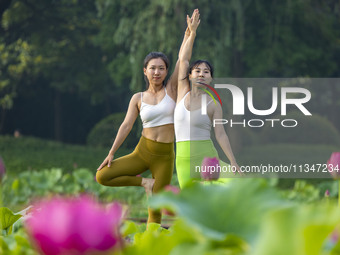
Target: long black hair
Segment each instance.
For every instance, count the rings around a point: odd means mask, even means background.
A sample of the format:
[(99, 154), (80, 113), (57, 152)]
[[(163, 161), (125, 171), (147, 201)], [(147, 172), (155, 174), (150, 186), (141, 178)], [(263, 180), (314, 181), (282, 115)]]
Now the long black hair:
[[(146, 69), (150, 60), (154, 59), (159, 58), (163, 60), (166, 66), (166, 70), (168, 70), (170, 62), (169, 61), (169, 60), (165, 54), (161, 52), (151, 52), (145, 57), (144, 62), (144, 68)], [(144, 79), (146, 83), (146, 88), (147, 90), (149, 86), (149, 82), (145, 74), (144, 75)], [(165, 78), (162, 85), (164, 86), (166, 85)]]

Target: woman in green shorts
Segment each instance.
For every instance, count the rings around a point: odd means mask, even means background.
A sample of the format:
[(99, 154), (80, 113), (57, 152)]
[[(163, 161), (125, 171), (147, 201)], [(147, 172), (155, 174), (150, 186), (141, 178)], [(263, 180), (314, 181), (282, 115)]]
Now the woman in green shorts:
[[(163, 53), (157, 52), (152, 52), (146, 56), (144, 63), (144, 76), (147, 86), (147, 90), (133, 95), (130, 101), (126, 116), (118, 131), (116, 138), (109, 153), (97, 170), (96, 178), (99, 183), (106, 186), (141, 186), (145, 188), (147, 195), (161, 191), (167, 185), (169, 185), (172, 177), (174, 164), (174, 114), (175, 102), (177, 94), (177, 88), (179, 61), (177, 61), (173, 74), (167, 82), (164, 82), (168, 73), (169, 62), (167, 58)], [(131, 154), (115, 159), (114, 155), (129, 133), (139, 113), (143, 124), (142, 135), (138, 144), (135, 149)], [(149, 214), (148, 223), (161, 223), (161, 215), (160, 210), (149, 209)], [(149, 169), (152, 174), (152, 178), (143, 178), (138, 175)], [(189, 36), (189, 31), (187, 28), (182, 44), (183, 45)], [(199, 11), (195, 9), (194, 13)]]
[[(178, 85), (178, 91), (175, 112), (176, 155), (176, 171), (181, 189), (193, 181), (201, 179), (201, 173), (200, 168), (205, 157), (219, 157), (210, 137), (210, 133), (213, 119), (222, 119), (222, 109), (220, 103), (212, 103), (213, 99), (204, 103), (206, 106), (206, 114), (202, 114), (202, 99), (203, 95), (207, 95), (205, 91), (205, 84), (211, 84), (213, 73), (213, 68), (209, 62), (204, 60), (198, 60), (189, 66), (189, 62), (196, 33), (197, 28), (200, 22), (199, 15), (190, 20), (187, 16), (187, 21), (190, 32), (190, 36), (183, 46), (179, 58), (180, 62), (179, 66)], [(219, 166), (226, 171), (220, 173), (222, 178), (217, 181), (222, 183), (228, 181), (227, 177), (233, 176), (233, 171), (239, 171), (239, 167), (236, 161), (231, 148), (228, 137), (222, 125), (216, 125), (214, 128), (215, 136), (220, 146), (230, 161), (231, 166), (221, 161)]]

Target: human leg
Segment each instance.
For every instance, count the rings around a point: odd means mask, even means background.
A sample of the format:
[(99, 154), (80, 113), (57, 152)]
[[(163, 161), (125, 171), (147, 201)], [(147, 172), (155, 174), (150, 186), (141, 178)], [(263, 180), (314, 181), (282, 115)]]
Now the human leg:
[[(169, 185), (171, 183), (171, 179), (173, 174), (174, 164), (174, 147), (172, 142), (171, 144), (165, 143), (155, 143), (150, 150), (152, 154), (151, 159), (150, 170), (155, 181), (153, 188), (153, 193), (157, 193), (163, 190), (165, 186)], [(156, 209), (148, 208), (149, 214), (148, 223), (161, 223), (161, 211)]]
[[(214, 157), (218, 158), (218, 154), (211, 140), (196, 140), (194, 141), (185, 141), (176, 143), (176, 170), (180, 188), (184, 187), (195, 181), (201, 181), (200, 170), (202, 162), (205, 157)], [(228, 170), (227, 172), (221, 172), (219, 180), (213, 182), (220, 183), (228, 183), (233, 175), (230, 171), (230, 165), (220, 160), (219, 161), (221, 169)]]
[(149, 165), (147, 161), (143, 156), (143, 146), (141, 140), (132, 153), (122, 157), (113, 160), (110, 167), (106, 166), (97, 172), (96, 175), (97, 182), (103, 185), (108, 186), (141, 186), (142, 181), (142, 177), (135, 175), (138, 175), (149, 169)]
[[(174, 162), (174, 157), (169, 158), (165, 159), (160, 158), (154, 163), (150, 169), (152, 173), (152, 175), (155, 180), (155, 182), (153, 188), (153, 192), (154, 194), (159, 192), (163, 190), (165, 186), (170, 185), (173, 172)], [(148, 219), (148, 223), (154, 222), (155, 223), (161, 223), (161, 217), (162, 217), (160, 209), (156, 209), (148, 208), (149, 215)]]
[[(96, 173), (97, 181), (101, 184), (108, 186), (143, 186), (147, 189), (143, 183), (144, 178), (135, 176), (149, 169), (151, 172), (154, 179), (153, 188), (153, 192), (158, 192), (163, 189), (166, 185), (170, 184), (173, 171), (174, 161), (174, 147), (173, 143), (161, 143), (150, 140), (144, 137), (142, 137), (134, 152), (126, 156), (117, 159), (113, 161), (110, 168), (105, 167)], [(155, 210), (148, 208), (149, 214), (148, 223), (154, 222), (157, 223), (161, 223), (161, 214), (159, 210)]]
[(192, 182), (192, 179), (190, 175), (190, 158), (188, 157), (180, 157), (176, 152), (176, 171), (179, 185), (181, 189), (188, 185)]
[(182, 189), (183, 188), (191, 183), (193, 179), (190, 175), (190, 141), (183, 141), (179, 142), (176, 142), (176, 172), (180, 188)]

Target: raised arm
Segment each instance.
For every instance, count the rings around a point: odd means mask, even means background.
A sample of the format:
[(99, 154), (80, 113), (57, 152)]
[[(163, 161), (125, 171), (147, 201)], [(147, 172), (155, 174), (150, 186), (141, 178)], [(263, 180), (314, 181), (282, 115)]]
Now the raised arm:
[(138, 115), (139, 111), (138, 108), (138, 104), (140, 97), (140, 93), (135, 93), (137, 94), (133, 95), (130, 101), (127, 113), (124, 120), (121, 125), (117, 133), (116, 137), (112, 146), (107, 156), (97, 170), (101, 170), (104, 166), (108, 165), (109, 168), (112, 160), (113, 160), (114, 156), (114, 155), (121, 145), (123, 143), (130, 132)]
[[(190, 35), (190, 31), (188, 27), (187, 26), (185, 33), (184, 32), (184, 37), (182, 42), (180, 48), (177, 61), (175, 67), (175, 68), (167, 84), (167, 88), (169, 88), (169, 89), (174, 96), (175, 97), (177, 97), (178, 76), (179, 66), (179, 57), (186, 42)], [(194, 11), (191, 18), (192, 19), (195, 12), (195, 9)]]
[(185, 79), (187, 75), (187, 71), (189, 66), (189, 62), (191, 58), (193, 45), (195, 40), (197, 28), (200, 22), (199, 15), (200, 15), (198, 10), (197, 8), (194, 12), (193, 17), (190, 19), (187, 15), (187, 22), (190, 33), (189, 37), (183, 46), (179, 56), (179, 64), (178, 83), (177, 102), (179, 102), (190, 89), (189, 80)]

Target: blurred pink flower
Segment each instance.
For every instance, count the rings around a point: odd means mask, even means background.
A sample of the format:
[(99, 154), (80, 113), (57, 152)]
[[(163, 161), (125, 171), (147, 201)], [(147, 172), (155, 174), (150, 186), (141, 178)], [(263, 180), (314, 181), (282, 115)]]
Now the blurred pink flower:
[(215, 157), (213, 158), (205, 157), (202, 162), (201, 169), (201, 177), (205, 180), (216, 180), (219, 178), (220, 174), (220, 170), (219, 159)]
[(323, 196), (328, 197), (330, 196), (330, 194), (329, 190), (326, 190), (325, 193), (326, 194)]
[[(176, 195), (180, 193), (180, 188), (179, 188), (176, 186), (171, 185), (167, 185), (166, 187), (165, 185), (164, 191), (171, 192)], [(173, 211), (169, 209), (163, 208), (162, 211), (163, 214), (170, 216), (174, 216), (177, 215)]]
[(335, 229), (331, 234), (330, 236), (330, 240), (334, 245), (338, 242), (339, 238), (339, 233), (338, 229)]
[(339, 179), (340, 177), (340, 152), (333, 152), (331, 155), (330, 159), (327, 161), (328, 169), (330, 173), (334, 179)]
[(168, 186), (165, 186), (164, 190), (167, 191), (171, 192), (175, 194), (179, 194), (180, 192), (180, 191), (179, 187), (171, 185), (166, 185)]
[(6, 169), (3, 161), (1, 157), (0, 158), (0, 181), (3, 179), (6, 173)]
[(76, 255), (93, 253), (98, 254), (102, 252), (121, 247), (121, 238), (119, 234), (119, 227), (122, 216), (122, 209), (119, 203), (112, 204), (105, 208), (90, 198), (84, 196), (79, 198), (53, 198), (52, 200), (39, 202), (33, 207), (36, 208), (25, 222), (28, 232), (41, 252), (46, 255), (64, 255), (69, 254)]

